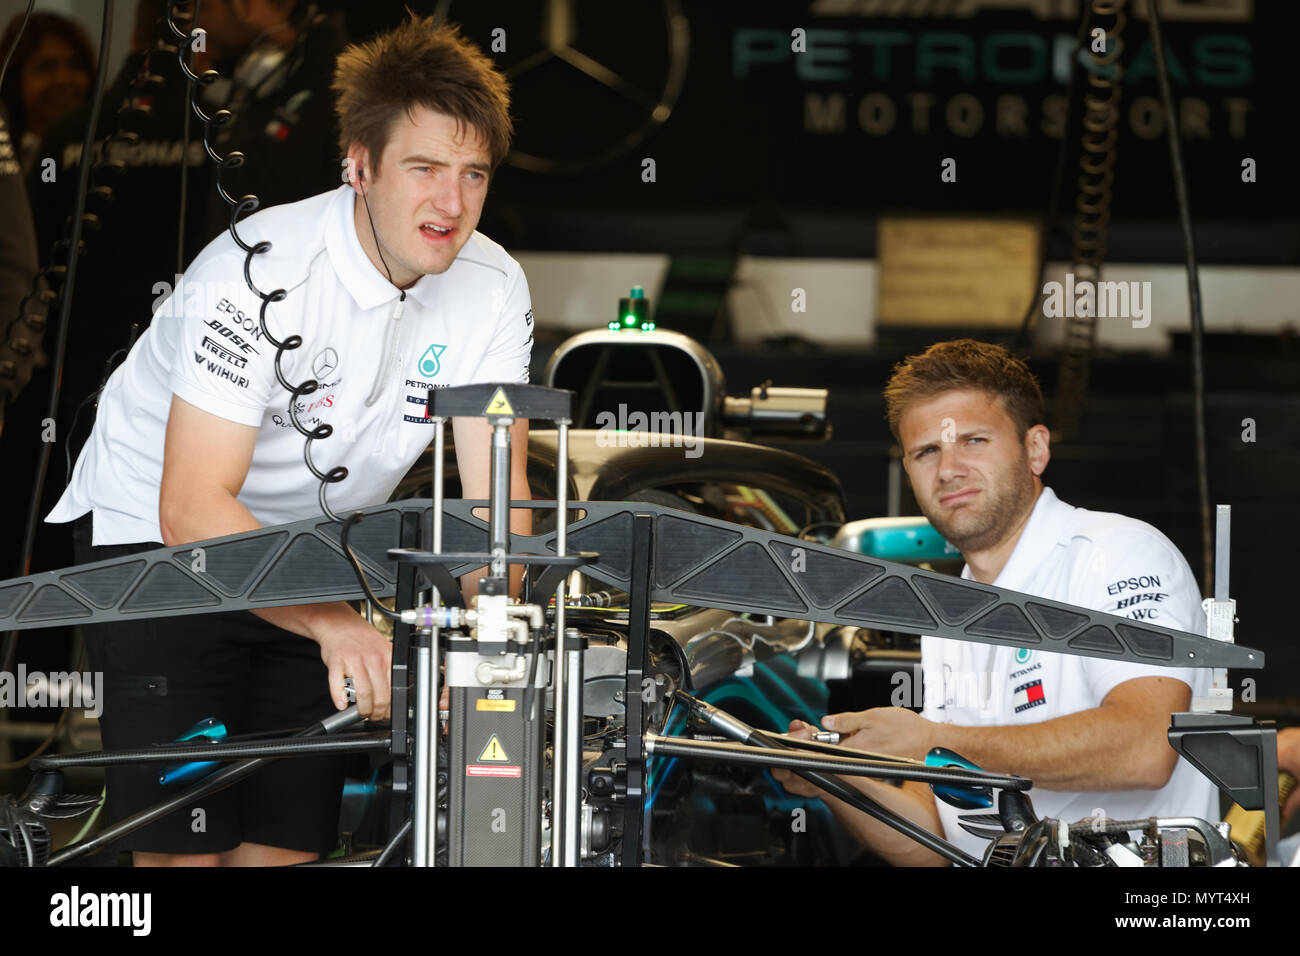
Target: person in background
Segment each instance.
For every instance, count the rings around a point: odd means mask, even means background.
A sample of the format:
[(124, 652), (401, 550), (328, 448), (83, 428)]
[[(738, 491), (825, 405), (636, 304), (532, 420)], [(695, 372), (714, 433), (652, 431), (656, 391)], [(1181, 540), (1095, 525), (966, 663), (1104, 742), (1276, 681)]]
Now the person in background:
[(0, 57), (7, 54), (17, 41), (0, 92), (0, 99), (9, 113), (10, 135), (24, 171), (30, 171), (39, 155), (39, 144), (53, 123), (86, 100), (95, 76), (95, 55), (85, 30), (76, 22), (56, 14), (33, 12), (20, 38), (19, 33), (24, 14), (19, 13), (10, 21), (0, 42)]
[[(242, 152), (246, 163), (223, 174), (224, 187), (234, 196), (257, 194), (263, 207), (299, 200), (337, 186), (341, 175), (334, 146), (338, 133), (330, 89), (336, 59), (348, 43), (341, 13), (325, 14), (321, 4), (298, 0), (208, 0), (201, 9), (208, 35), (220, 38), (212, 63), (224, 79), (203, 88), (204, 110), (228, 109), (235, 115), (231, 122), (213, 131), (212, 142), (218, 153)], [(203, 242), (212, 240), (228, 227), (231, 208), (220, 198), (209, 175)]]
[(30, 377), (32, 363), (40, 361), (39, 340), (31, 355), (15, 348), (14, 337), (23, 339), (25, 330), (16, 323), (23, 300), (28, 294), (38, 267), (33, 223), (19, 164), (10, 138), (4, 106), (0, 103), (0, 364), (13, 369), (13, 375), (0, 375), (0, 434), (3, 428), (5, 408), (19, 393)]
[[(137, 0), (129, 54), (115, 77), (108, 78), (95, 137), (105, 160), (121, 164), (120, 173), (94, 172), (95, 180), (112, 188), (113, 202), (87, 202), (97, 225), (84, 231), (67, 341), (53, 451), (41, 493), (43, 511), (53, 506), (67, 482), (73, 462), (95, 419), (98, 391), (202, 247), (228, 229), (230, 210), (216, 193), (215, 168), (204, 153), (202, 124), (191, 116), (188, 145), (185, 136), (189, 89), (174, 52), (155, 51), (158, 42), (175, 45), (159, 0)], [(232, 195), (256, 194), (264, 207), (296, 201), (338, 186), (339, 172), (330, 91), (334, 59), (346, 42), (339, 15), (323, 16), (316, 4), (283, 0), (205, 0), (197, 9), (205, 40), (189, 59), (194, 73), (215, 69), (226, 79), (198, 89), (201, 108), (210, 114), (227, 107), (235, 114), (212, 143), (219, 152), (243, 151), (246, 164), (222, 175)], [(54, 252), (75, 206), (81, 152), (90, 110), (85, 102), (52, 124), (37, 151), (53, 164), (34, 163), (26, 178), (42, 267), (65, 259)], [(24, 394), (11, 406), (0, 449), (24, 505), (0, 513), (0, 564), (15, 575), (50, 390), (49, 371), (38, 369)], [(65, 527), (47, 527), (38, 533), (31, 570), (63, 567), (75, 562)], [(135, 144), (104, 141), (120, 128), (139, 137)], [(133, 87), (143, 67), (163, 83)], [(45, 333), (45, 349), (52, 352), (56, 330), (51, 322)]]

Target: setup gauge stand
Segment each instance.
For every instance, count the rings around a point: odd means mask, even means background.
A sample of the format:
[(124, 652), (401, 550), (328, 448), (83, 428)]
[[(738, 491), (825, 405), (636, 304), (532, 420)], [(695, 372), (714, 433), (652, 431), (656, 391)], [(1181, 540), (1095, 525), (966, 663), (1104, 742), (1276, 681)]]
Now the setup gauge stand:
[[(402, 622), (416, 625), (414, 664), (414, 710), (411, 862), (417, 866), (434, 865), (439, 858), (437, 838), (441, 828), (447, 835), (446, 860), (456, 866), (534, 866), (540, 864), (544, 825), (549, 822), (552, 864), (559, 866), (578, 865), (580, 769), (582, 747), (583, 640), (565, 629), (565, 583), (568, 573), (597, 559), (597, 553), (567, 554), (567, 441), (573, 393), (536, 386), (473, 385), (429, 392), (429, 413), (435, 425), (432, 550), (391, 549), (388, 556), (400, 565), (418, 567), (435, 585), (430, 604), (402, 613)], [(510, 553), (510, 426), (519, 418), (554, 420), (560, 448), (557, 479), (555, 555)], [(448, 418), (484, 417), (492, 428), (488, 551), (483, 553), (442, 551), (444, 430)], [(542, 604), (510, 602), (509, 568), (514, 565), (544, 568), (532, 591), (536, 595), (556, 594), (549, 669), (545, 658), (546, 610)], [(544, 692), (549, 682), (553, 688), (554, 711), (549, 821), (543, 820)], [(480, 580), (473, 608), (467, 608), (449, 567), (485, 563), (489, 574)], [(448, 766), (439, 767), (439, 671), (444, 653), (448, 701)], [(437, 784), (442, 770), (448, 783), (447, 826), (438, 827)]]

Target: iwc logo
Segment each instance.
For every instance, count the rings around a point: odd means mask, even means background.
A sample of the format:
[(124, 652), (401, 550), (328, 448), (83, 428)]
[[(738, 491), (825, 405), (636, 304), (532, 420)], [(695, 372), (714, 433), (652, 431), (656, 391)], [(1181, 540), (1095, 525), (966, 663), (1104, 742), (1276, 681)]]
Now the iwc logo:
[(448, 346), (437, 344), (431, 344), (422, 355), (418, 363), (419, 374), (427, 378), (432, 378), (437, 376), (440, 370), (440, 358)]

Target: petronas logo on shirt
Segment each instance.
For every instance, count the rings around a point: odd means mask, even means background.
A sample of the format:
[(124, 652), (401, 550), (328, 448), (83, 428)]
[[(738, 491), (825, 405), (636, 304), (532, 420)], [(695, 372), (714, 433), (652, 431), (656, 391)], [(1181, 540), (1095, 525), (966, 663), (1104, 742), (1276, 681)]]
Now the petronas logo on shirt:
[(418, 369), (421, 375), (428, 378), (436, 377), (440, 370), (440, 358), (448, 346), (437, 344), (431, 344), (421, 357), (418, 363)]

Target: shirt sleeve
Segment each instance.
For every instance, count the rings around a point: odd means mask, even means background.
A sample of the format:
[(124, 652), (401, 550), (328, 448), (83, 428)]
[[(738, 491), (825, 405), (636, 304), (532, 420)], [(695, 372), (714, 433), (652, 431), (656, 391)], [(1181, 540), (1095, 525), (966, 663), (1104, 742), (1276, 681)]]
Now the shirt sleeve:
[[(1208, 632), (1198, 586), (1185, 560), (1170, 543), (1140, 532), (1109, 535), (1093, 543), (1086, 569), (1070, 602), (1141, 623), (1203, 635)], [(1085, 659), (1084, 668), (1094, 699), (1099, 702), (1117, 685), (1139, 677), (1156, 676), (1181, 680), (1191, 688), (1194, 695), (1206, 693), (1209, 671), (1205, 669), (1174, 668), (1091, 658)]]
[[(219, 256), (190, 268), (171, 295), (161, 303), (154, 319), (177, 323), (170, 388), (175, 395), (206, 412), (243, 425), (260, 426), (277, 382), (274, 373), (274, 349), (262, 334), (258, 317), (261, 301), (250, 289), (230, 256)], [(268, 306), (268, 324), (278, 304)]]
[(515, 262), (513, 273), (507, 282), (502, 300), (503, 305), (490, 346), (474, 375), (474, 382), (507, 382), (528, 383), (533, 339), (533, 315), (528, 285), (522, 269)]

